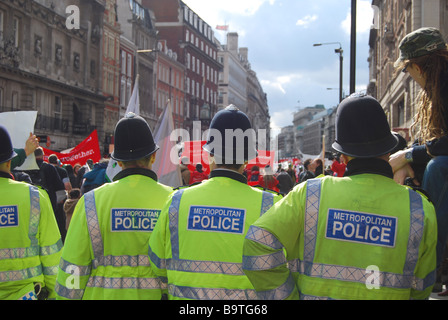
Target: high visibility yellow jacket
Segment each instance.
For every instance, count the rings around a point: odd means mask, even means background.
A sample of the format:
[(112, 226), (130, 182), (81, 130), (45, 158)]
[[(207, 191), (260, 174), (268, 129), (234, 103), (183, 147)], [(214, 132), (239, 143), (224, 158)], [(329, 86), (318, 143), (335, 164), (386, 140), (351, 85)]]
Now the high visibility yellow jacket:
[(425, 299), (430, 295), (435, 278), (435, 266), (437, 232), (434, 206), (419, 193), (395, 183), (390, 176), (377, 174), (361, 173), (342, 178), (326, 177), (310, 180), (297, 186), (281, 201), (252, 225), (244, 242), (244, 271), (251, 281), (262, 299), (329, 299)]
[(76, 207), (68, 230), (57, 280), (56, 291), (59, 299), (79, 299), (102, 300), (125, 299), (161, 299), (162, 290), (160, 282), (153, 273), (149, 264), (147, 247), (151, 233), (157, 221), (160, 211), (173, 189), (157, 182), (157, 177), (153, 171), (142, 169), (127, 169), (118, 174), (115, 182), (106, 184), (85, 194), (79, 201)]
[(10, 179), (8, 174), (0, 173), (0, 232), (0, 300), (35, 299), (38, 292), (34, 291), (35, 284), (39, 284), (48, 294), (48, 299), (54, 299), (56, 295), (54, 290), (59, 261), (61, 256), (62, 244), (61, 238), (48, 194), (40, 188)]
[(242, 246), (245, 235), (251, 223), (267, 211), (273, 204), (281, 199), (280, 195), (260, 190), (247, 185), (247, 180), (241, 175), (233, 171), (221, 169), (212, 170), (209, 180), (204, 181), (198, 185), (180, 190), (175, 192), (163, 210), (149, 243), (149, 256), (154, 271), (167, 285), (168, 299), (197, 299), (210, 300), (257, 299), (252, 285), (242, 271)]

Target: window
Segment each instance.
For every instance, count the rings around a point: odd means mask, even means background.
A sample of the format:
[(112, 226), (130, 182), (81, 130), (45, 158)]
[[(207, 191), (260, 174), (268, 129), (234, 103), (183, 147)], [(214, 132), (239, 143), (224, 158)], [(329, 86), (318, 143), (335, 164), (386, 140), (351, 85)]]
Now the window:
[(17, 47), (19, 46), (19, 37), (20, 19), (18, 17), (14, 17), (13, 22), (13, 28), (14, 42), (14, 46)]
[(132, 55), (128, 53), (127, 56), (127, 75), (128, 77), (132, 77)]
[(3, 39), (4, 25), (4, 12), (2, 11), (0, 11), (0, 40)]
[(122, 76), (121, 79), (120, 96), (120, 104), (121, 106), (125, 106), (126, 104), (126, 80), (124, 76)]
[(14, 91), (12, 94), (12, 111), (18, 110), (19, 109), (18, 102), (18, 92)]
[(54, 123), (54, 129), (58, 130), (62, 129), (61, 120), (62, 122), (62, 108), (61, 97), (59, 96), (55, 96), (54, 105), (54, 114), (55, 118)]
[(0, 110), (3, 110), (4, 106), (4, 90), (1, 86), (0, 88)]

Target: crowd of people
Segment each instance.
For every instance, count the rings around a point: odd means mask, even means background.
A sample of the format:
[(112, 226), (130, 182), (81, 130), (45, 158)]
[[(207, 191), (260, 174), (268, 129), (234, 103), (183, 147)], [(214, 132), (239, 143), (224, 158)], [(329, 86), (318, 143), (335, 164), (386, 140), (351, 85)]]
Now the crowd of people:
[[(422, 88), (414, 130), (415, 143), (408, 148), (391, 130), (382, 106), (376, 99), (365, 94), (354, 94), (341, 101), (336, 114), (336, 136), (332, 148), (338, 152), (331, 166), (325, 166), (321, 159), (305, 159), (303, 166), (273, 169), (269, 166), (246, 168), (246, 164), (256, 156), (256, 144), (246, 140), (241, 154), (234, 151), (225, 132), (252, 129), (248, 116), (232, 105), (218, 112), (211, 120), (210, 132), (220, 132), (222, 145), (217, 145), (210, 133), (203, 148), (209, 155), (210, 173), (206, 174), (200, 163), (191, 171), (182, 158), (181, 169), (184, 186), (174, 188), (160, 184), (152, 168), (159, 150), (147, 121), (132, 113), (126, 114), (115, 126), (115, 146), (111, 156), (122, 169), (110, 184), (105, 182), (106, 161), (72, 166), (61, 164), (56, 155), (49, 155), (47, 163), (35, 136), (31, 133), (23, 150), (14, 149), (8, 131), (0, 124), (0, 257), (0, 299), (30, 300), (41, 299), (142, 299), (149, 300), (172, 299), (266, 300), (271, 299), (428, 299), (432, 291), (440, 292), (445, 279), (448, 209), (448, 48), (439, 31), (433, 28), (422, 28), (406, 36), (401, 42), (397, 70), (409, 73)], [(14, 170), (33, 152), (39, 169), (25, 172)]]
[[(13, 161), (11, 168), (11, 173), (15, 180), (25, 182), (45, 189), (49, 196), (61, 236), (63, 243), (68, 229), (68, 228), (76, 203), (83, 194), (107, 182), (105, 175), (108, 163), (108, 159), (104, 159), (97, 163), (93, 163), (92, 159), (88, 159), (86, 163), (82, 165), (78, 163), (73, 166), (70, 164), (63, 164), (54, 153), (47, 155), (48, 162), (44, 160), (45, 156), (43, 148), (39, 146), (39, 142), (37, 138), (34, 134), (30, 133), (23, 149), (14, 149), (17, 154)], [(25, 160), (30, 154), (34, 154), (38, 169), (28, 170), (18, 170)]]

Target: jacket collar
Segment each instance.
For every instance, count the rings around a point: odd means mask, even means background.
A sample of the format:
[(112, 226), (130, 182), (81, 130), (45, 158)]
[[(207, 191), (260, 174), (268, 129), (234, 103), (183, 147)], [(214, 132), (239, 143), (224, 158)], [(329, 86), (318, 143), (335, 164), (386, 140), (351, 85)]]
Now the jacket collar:
[(392, 179), (394, 177), (392, 168), (387, 161), (381, 159), (375, 158), (368, 158), (366, 159), (356, 158), (348, 162), (346, 172), (344, 173), (344, 177), (351, 176), (368, 173), (371, 174), (376, 174), (385, 176)]
[(120, 171), (113, 179), (113, 181), (117, 181), (131, 175), (141, 175), (146, 176), (152, 179), (157, 182), (158, 180), (157, 174), (153, 171), (149, 169), (139, 168), (131, 168)]
[(214, 170), (210, 173), (210, 178), (219, 177), (224, 177), (232, 179), (242, 183), (247, 184), (247, 178), (241, 174), (235, 171), (226, 169), (219, 168)]
[(13, 176), (11, 174), (4, 172), (0, 171), (0, 178), (6, 178), (13, 179)]

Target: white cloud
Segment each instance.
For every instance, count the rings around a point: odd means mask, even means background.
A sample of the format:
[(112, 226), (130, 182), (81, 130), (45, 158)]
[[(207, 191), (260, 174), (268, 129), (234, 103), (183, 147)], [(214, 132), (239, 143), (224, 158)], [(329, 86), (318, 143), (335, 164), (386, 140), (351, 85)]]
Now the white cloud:
[(301, 78), (303, 77), (299, 74), (292, 74), (288, 75), (281, 75), (274, 77), (274, 80), (266, 80), (264, 79), (260, 81), (263, 87), (268, 87), (273, 88), (280, 92), (284, 95), (288, 94), (287, 93), (285, 86), (289, 84), (293, 81)]
[[(373, 10), (371, 5), (371, 1), (359, 0), (357, 2), (357, 17), (356, 21), (357, 29), (357, 34), (364, 34), (370, 31), (370, 29), (373, 23)], [(346, 34), (351, 34), (351, 9), (349, 9), (345, 20), (341, 24), (342, 29), (344, 30)]]
[(240, 15), (247, 16), (251, 16), (255, 14), (263, 4), (268, 3), (271, 5), (275, 4), (276, 0), (243, 0), (245, 1), (237, 0), (215, 1), (205, 0), (183, 0), (187, 5), (204, 19), (213, 19), (212, 17), (220, 16), (224, 13)]
[(297, 26), (300, 26), (306, 28), (310, 25), (308, 24), (310, 24), (318, 19), (318, 16), (316, 15), (308, 15), (303, 18), (298, 20), (296, 23)]
[(278, 135), (278, 133), (281, 129), (282, 128), (293, 124), (292, 121), (293, 113), (297, 111), (298, 110), (292, 109), (284, 109), (283, 111), (277, 112), (273, 112), (271, 115), (271, 129), (275, 131)]

